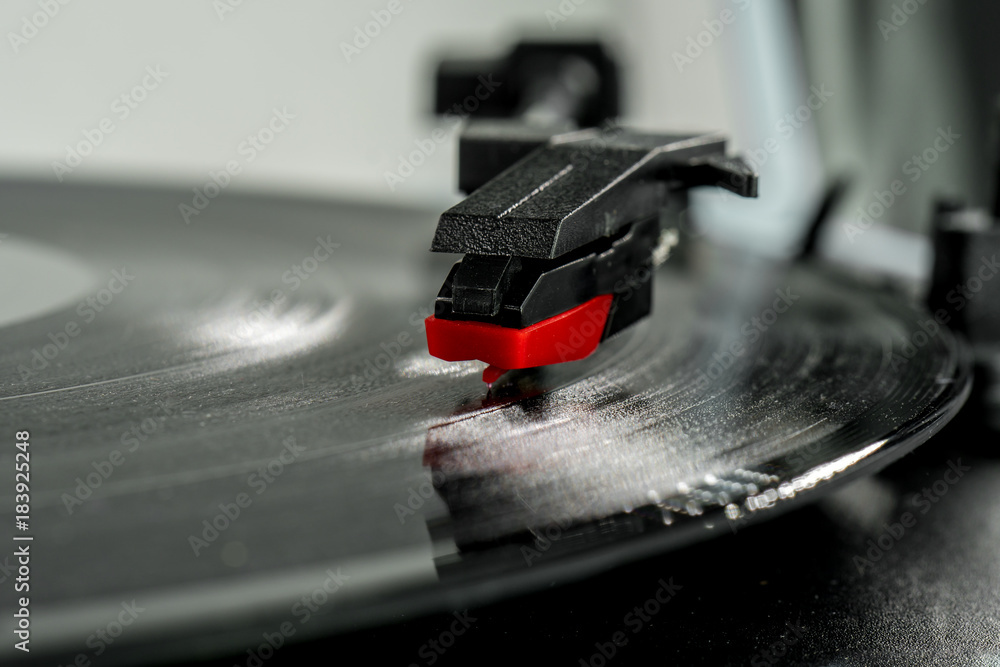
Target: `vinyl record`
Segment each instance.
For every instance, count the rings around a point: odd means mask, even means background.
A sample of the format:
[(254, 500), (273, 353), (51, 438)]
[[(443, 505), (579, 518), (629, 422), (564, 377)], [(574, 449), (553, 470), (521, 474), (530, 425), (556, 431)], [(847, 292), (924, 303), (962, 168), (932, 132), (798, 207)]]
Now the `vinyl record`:
[[(40, 654), (69, 655), (87, 650), (87, 637), (133, 602), (144, 610), (107, 658), (128, 662), (129, 650), (158, 646), (164, 659), (244, 647), (289, 622), (300, 639), (386, 619), (390, 614), (466, 605), (575, 577), (758, 521), (811, 498), (858, 474), (871, 473), (930, 437), (960, 408), (969, 390), (967, 360), (952, 334), (899, 292), (820, 266), (774, 264), (706, 246), (690, 247), (654, 275), (638, 273), (620, 286), (623, 294), (642, 298), (644, 285), (653, 280), (654, 314), (579, 362), (509, 373), (487, 394), (479, 362), (447, 363), (427, 355), (422, 323), (452, 259), (426, 253), (436, 217), (430, 212), (347, 203), (240, 196), (221, 196), (187, 222), (177, 209), (191, 197), (183, 192), (34, 186), (3, 186), (8, 233), (0, 252), (31, 259), (12, 276), (12, 263), (0, 263), (3, 282), (31, 295), (0, 327), (0, 412), (4, 433), (31, 431), (33, 560), (32, 609)], [(0, 491), (0, 522), (10, 534), (15, 504), (9, 486)], [(3, 448), (0, 465), (13, 468), (13, 448)]]

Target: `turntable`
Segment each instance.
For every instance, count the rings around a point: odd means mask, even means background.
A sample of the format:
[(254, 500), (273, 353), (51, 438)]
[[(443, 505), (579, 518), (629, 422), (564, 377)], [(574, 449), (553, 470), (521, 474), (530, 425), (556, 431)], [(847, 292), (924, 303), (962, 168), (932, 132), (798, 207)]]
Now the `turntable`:
[(998, 468), (986, 443), (996, 442), (998, 297), (989, 258), (998, 250), (998, 212), (943, 201), (935, 212), (935, 267), (926, 284), (824, 258), (815, 247), (830, 213), (821, 209), (795, 257), (769, 258), (699, 232), (690, 224), (688, 188), (720, 187), (750, 198), (759, 192), (755, 166), (726, 149), (722, 135), (642, 133), (617, 125), (618, 71), (607, 51), (593, 43), (526, 42), (491, 63), (447, 59), (437, 71), (437, 107), (442, 113), (492, 71), (504, 86), (469, 119), (459, 144), (458, 181), (466, 198), (443, 214), (438, 210), (225, 191), (186, 225), (176, 213), (189, 194), (167, 187), (5, 181), (1, 274), (15, 289), (0, 323), (0, 411), (7, 441), (0, 464), (19, 475), (0, 492), (6, 548), (4, 661), (75, 665), (157, 663), (294, 664), (348, 650), (418, 664), (481, 659), (484, 649), (513, 661), (507, 636), (552, 641), (541, 653), (567, 664), (640, 664), (656, 653), (689, 664), (867, 664), (993, 664), (999, 658)]

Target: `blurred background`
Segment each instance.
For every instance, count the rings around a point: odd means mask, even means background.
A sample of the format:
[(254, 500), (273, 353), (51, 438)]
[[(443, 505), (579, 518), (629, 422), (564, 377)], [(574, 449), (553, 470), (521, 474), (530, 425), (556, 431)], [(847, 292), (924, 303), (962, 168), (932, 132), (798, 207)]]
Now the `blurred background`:
[[(77, 183), (110, 181), (196, 188), (234, 159), (244, 167), (229, 185), (231, 189), (356, 198), (440, 207), (457, 199), (454, 181), (457, 125), (432, 116), (433, 71), (442, 55), (499, 56), (520, 38), (557, 40), (599, 37), (610, 46), (623, 67), (625, 122), (642, 128), (726, 132), (763, 175), (762, 199), (748, 203), (715, 194), (696, 202), (702, 223), (739, 242), (776, 254), (788, 252), (831, 184), (845, 178), (849, 187), (834, 215), (844, 223), (902, 174), (910, 158), (931, 146), (942, 129), (961, 136), (939, 160), (948, 167), (927, 169), (878, 223), (917, 231), (928, 223), (931, 197), (939, 193), (982, 200), (986, 179), (974, 177), (989, 165), (986, 136), (989, 97), (996, 88), (992, 27), (999, 11), (987, 2), (767, 0), (573, 0), (461, 2), (457, 0), (399, 0), (392, 15), (385, 0), (333, 3), (305, 0), (277, 4), (248, 0), (180, 0), (173, 2), (9, 0), (0, 11), (6, 46), (0, 50), (0, 84), (5, 92), (0, 133), (0, 176)], [(438, 127), (447, 137), (405, 182), (389, 186), (386, 175)], [(863, 256), (866, 244), (847, 243), (847, 234), (827, 233), (824, 243), (831, 251)], [(277, 111), (285, 119), (270, 143), (252, 146), (246, 140), (269, 124)], [(909, 259), (896, 269), (914, 272)]]

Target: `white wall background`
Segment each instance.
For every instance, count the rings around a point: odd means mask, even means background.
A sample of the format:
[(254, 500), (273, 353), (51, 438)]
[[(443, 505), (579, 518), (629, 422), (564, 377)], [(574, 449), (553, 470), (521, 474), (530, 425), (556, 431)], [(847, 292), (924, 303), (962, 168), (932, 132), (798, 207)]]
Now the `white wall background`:
[[(671, 55), (735, 0), (623, 0), (399, 0), (403, 10), (348, 64), (339, 44), (353, 40), (355, 28), (372, 20), (371, 12), (385, 9), (389, 0), (342, 2), (244, 0), (227, 12), (218, 11), (240, 0), (68, 0), (5, 0), (0, 11), (0, 174), (57, 180), (51, 163), (65, 160), (67, 146), (78, 144), (107, 117), (115, 128), (73, 172), (63, 175), (67, 183), (106, 179), (196, 185), (235, 158), (245, 167), (230, 187), (409, 201), (436, 201), (453, 196), (454, 146), (445, 144), (394, 193), (386, 185), (383, 173), (441, 122), (428, 115), (434, 57), (443, 51), (499, 53), (522, 33), (543, 38), (569, 38), (599, 33), (614, 40), (629, 70), (627, 107), (631, 121), (650, 128), (735, 130), (724, 69), (728, 49), (720, 40), (680, 73)], [(276, 106), (296, 115), (288, 127), (249, 165), (237, 149), (247, 136), (266, 126)], [(114, 101), (141, 83), (147, 67), (158, 67), (168, 75), (126, 118)], [(546, 11), (561, 11), (568, 19), (551, 27)], [(45, 24), (34, 33), (26, 24)]]

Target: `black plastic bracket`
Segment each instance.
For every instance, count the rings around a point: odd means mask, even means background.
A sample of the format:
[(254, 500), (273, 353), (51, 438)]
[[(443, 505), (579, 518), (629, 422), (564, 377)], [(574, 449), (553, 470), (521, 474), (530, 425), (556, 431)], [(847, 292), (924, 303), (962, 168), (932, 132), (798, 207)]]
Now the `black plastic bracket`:
[[(474, 189), (469, 197), (442, 214), (432, 243), (431, 251), (553, 259), (595, 240), (615, 234), (622, 226), (657, 214), (673, 189), (719, 184), (745, 196), (757, 196), (757, 175), (743, 159), (725, 157), (725, 142), (721, 135), (660, 135), (621, 130), (615, 133), (594, 128), (555, 135), (529, 152), (530, 142), (522, 136), (510, 157), (525, 154), (484, 184)], [(462, 170), (476, 172), (475, 182), (481, 180), (505, 165), (496, 155), (499, 149), (496, 138), (485, 143), (479, 134), (463, 152)]]

